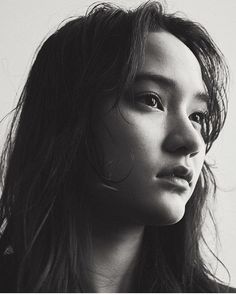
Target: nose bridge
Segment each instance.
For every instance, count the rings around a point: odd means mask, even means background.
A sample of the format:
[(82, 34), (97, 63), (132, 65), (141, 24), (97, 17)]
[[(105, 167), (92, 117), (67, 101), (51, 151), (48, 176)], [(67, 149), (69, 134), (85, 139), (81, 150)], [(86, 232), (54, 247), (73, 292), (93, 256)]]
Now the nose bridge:
[(181, 153), (185, 155), (189, 155), (191, 157), (198, 153), (203, 143), (201, 136), (197, 130), (196, 130), (187, 116), (188, 115), (178, 115), (177, 112), (172, 116), (174, 120), (170, 120), (167, 127), (167, 135), (164, 141), (164, 148), (169, 152)]

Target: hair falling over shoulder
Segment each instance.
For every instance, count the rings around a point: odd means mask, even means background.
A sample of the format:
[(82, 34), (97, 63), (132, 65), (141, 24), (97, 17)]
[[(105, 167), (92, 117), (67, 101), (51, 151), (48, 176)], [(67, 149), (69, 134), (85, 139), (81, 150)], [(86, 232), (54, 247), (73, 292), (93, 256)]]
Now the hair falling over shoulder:
[[(84, 271), (90, 258), (91, 241), (87, 200), (89, 184), (88, 167), (92, 166), (103, 180), (105, 178), (98, 155), (99, 148), (94, 130), (98, 118), (97, 110), (110, 95), (117, 97), (117, 101), (130, 90), (136, 74), (142, 63), (146, 38), (149, 32), (165, 30), (179, 38), (195, 55), (201, 67), (202, 75), (209, 97), (208, 105), (209, 117), (204, 130), (207, 153), (223, 127), (227, 111), (227, 100), (226, 93), (228, 72), (223, 56), (204, 28), (198, 24), (174, 14), (167, 14), (161, 4), (155, 1), (150, 1), (133, 10), (125, 10), (113, 5), (104, 3), (96, 5), (89, 9), (85, 16), (70, 19), (44, 42), (37, 53), (18, 103), (14, 111), (14, 116), (1, 157), (1, 184), (0, 215), (2, 227), (2, 234), (0, 242), (1, 258), (9, 245), (13, 248), (16, 265), (16, 291), (21, 292), (91, 292), (91, 283)], [(200, 249), (200, 244), (205, 241), (202, 229), (207, 199), (215, 196), (216, 182), (209, 164), (205, 161), (202, 171), (193, 195), (187, 205), (185, 217), (175, 225), (160, 227), (146, 226), (142, 254), (136, 271), (137, 281), (135, 292), (219, 292), (219, 282), (203, 260)]]

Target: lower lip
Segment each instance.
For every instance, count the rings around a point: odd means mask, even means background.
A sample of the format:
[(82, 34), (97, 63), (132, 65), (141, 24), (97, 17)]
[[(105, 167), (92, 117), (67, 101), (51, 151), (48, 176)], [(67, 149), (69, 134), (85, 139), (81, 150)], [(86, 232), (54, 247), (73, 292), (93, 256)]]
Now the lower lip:
[(162, 177), (158, 177), (159, 181), (160, 179), (162, 183), (167, 185), (169, 187), (173, 187), (178, 188), (182, 190), (187, 190), (189, 188), (189, 184), (188, 181), (182, 178), (177, 177), (173, 176), (164, 176)]

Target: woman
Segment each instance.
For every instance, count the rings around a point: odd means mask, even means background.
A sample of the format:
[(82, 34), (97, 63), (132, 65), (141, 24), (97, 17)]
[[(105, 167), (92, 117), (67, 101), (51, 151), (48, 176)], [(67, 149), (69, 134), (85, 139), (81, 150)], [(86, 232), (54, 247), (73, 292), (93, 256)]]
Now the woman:
[(221, 284), (205, 264), (201, 256), (199, 245), (204, 238), (202, 232), (206, 200), (215, 193), (216, 185), (214, 177), (206, 160), (206, 155), (222, 129), (226, 117), (227, 105), (226, 95), (227, 69), (222, 55), (205, 30), (200, 25), (173, 15), (166, 14), (158, 2), (149, 2), (132, 11), (126, 11), (108, 4), (99, 4), (84, 16), (69, 21), (46, 40), (38, 52), (19, 101), (1, 159), (2, 183), (1, 212), (2, 235), (1, 240), (1, 291), (36, 292), (228, 292), (234, 290)]

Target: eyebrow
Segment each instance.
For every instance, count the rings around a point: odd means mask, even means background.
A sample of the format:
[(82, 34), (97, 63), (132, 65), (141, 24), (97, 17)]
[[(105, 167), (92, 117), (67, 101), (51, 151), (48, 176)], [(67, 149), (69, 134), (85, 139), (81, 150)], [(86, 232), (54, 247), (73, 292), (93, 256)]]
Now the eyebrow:
[[(175, 81), (175, 80), (172, 79), (163, 75), (157, 74), (150, 72), (141, 72), (137, 74), (135, 78), (135, 82), (138, 82), (144, 80), (150, 80), (160, 85), (164, 88), (166, 88), (177, 89), (177, 85)], [(200, 101), (206, 103), (209, 101), (209, 95), (204, 91), (199, 91), (194, 94), (194, 96), (195, 98)]]

